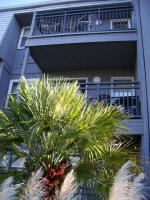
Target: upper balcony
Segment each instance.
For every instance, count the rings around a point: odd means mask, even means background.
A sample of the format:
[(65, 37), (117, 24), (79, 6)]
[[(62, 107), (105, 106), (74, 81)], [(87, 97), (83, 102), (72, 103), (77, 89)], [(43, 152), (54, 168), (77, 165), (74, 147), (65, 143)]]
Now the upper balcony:
[(136, 26), (135, 24), (134, 11), (132, 6), (127, 6), (125, 7), (114, 7), (116, 8), (111, 7), (99, 8), (83, 9), (71, 11), (66, 11), (54, 13), (43, 13), (39, 14), (36, 16), (34, 28), (32, 36), (34, 37), (37, 36), (41, 37), (42, 36), (58, 35), (65, 34), (72, 34), (93, 33), (99, 32), (110, 31), (135, 30)]
[(51, 69), (70, 68), (74, 65), (71, 69), (83, 66), (83, 59), (85, 64), (89, 63), (91, 65), (106, 66), (117, 66), (121, 67), (123, 65), (132, 65), (135, 59), (137, 38), (135, 14), (134, 8), (132, 4), (122, 4), (107, 7), (101, 6), (102, 7), (81, 8), (78, 10), (65, 10), (57, 12), (52, 11), (42, 12), (37, 12), (33, 17), (31, 29), (31, 33), (25, 44), (26, 47), (30, 47), (30, 51), (31, 55), (43, 72), (47, 72)]
[[(39, 41), (39, 45), (46, 45), (53, 44), (53, 41), (57, 43), (56, 39), (52, 40), (54, 37), (58, 38), (58, 36), (63, 37), (63, 42), (68, 44), (70, 42), (64, 40), (65, 36), (71, 37), (73, 34), (74, 38), (80, 35), (82, 40), (82, 36), (88, 36), (92, 36), (98, 33), (114, 33), (135, 32), (136, 28), (135, 13), (133, 5), (129, 4), (129, 5), (116, 6), (108, 7), (100, 7), (84, 9), (76, 10), (70, 10), (55, 12), (45, 12), (37, 13), (34, 19), (33, 27), (31, 36), (27, 42), (27, 46), (35, 46)], [(47, 39), (46, 43), (41, 40), (36, 40), (42, 38), (52, 38), (49, 40)], [(86, 38), (84, 37), (84, 42), (88, 42), (90, 40), (89, 37)], [(93, 43), (95, 38), (91, 37)], [(133, 39), (130, 35), (130, 39), (134, 40)], [(124, 40), (125, 40), (124, 34), (123, 36)], [(60, 45), (60, 39), (59, 42)], [(120, 33), (119, 36), (120, 38)]]

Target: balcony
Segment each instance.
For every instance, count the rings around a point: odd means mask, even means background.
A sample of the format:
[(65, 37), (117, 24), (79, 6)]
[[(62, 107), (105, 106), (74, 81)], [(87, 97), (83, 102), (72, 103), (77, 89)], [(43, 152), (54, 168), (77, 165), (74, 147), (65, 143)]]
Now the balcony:
[(104, 66), (115, 66), (122, 67), (127, 65), (132, 67), (136, 52), (135, 48), (136, 48), (137, 37), (135, 17), (135, 13), (132, 3), (127, 5), (108, 7), (102, 7), (74, 10), (70, 10), (55, 12), (51, 11), (43, 12), (38, 12), (33, 20), (31, 35), (26, 41), (25, 46), (30, 48), (31, 55), (43, 72), (48, 72), (51, 70), (60, 70), (60, 68), (75, 69), (89, 65)]
[(83, 82), (78, 84), (80, 84), (80, 90), (84, 93), (87, 98), (89, 103), (93, 101), (99, 102), (102, 101), (107, 105), (108, 104), (113, 106), (115, 105), (120, 106), (120, 108), (121, 112), (125, 112), (129, 114), (129, 116), (133, 119), (140, 119), (141, 117), (141, 103), (140, 86), (138, 82), (111, 82), (89, 83)]
[(71, 11), (66, 11), (54, 13), (45, 13), (37, 14), (32, 35), (33, 37), (38, 36), (48, 36), (55, 35), (72, 34), (93, 33), (108, 31), (117, 31), (134, 30), (136, 27), (134, 14), (134, 10), (131, 4), (130, 6), (118, 7), (103, 7), (99, 8), (83, 9)]

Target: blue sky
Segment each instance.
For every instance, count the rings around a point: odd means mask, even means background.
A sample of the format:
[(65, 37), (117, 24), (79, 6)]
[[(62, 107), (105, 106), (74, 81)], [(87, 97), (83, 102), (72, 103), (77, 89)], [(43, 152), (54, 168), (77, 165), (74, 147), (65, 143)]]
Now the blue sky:
[(10, 6), (17, 5), (28, 4), (32, 3), (43, 2), (48, 1), (46, 0), (0, 0), (0, 7)]
[(49, 2), (47, 1), (51, 2), (62, 1), (60, 0), (0, 0), (0, 7), (11, 6), (15, 5), (13, 6), (19, 5), (17, 6), (24, 4), (36, 3), (41, 2)]

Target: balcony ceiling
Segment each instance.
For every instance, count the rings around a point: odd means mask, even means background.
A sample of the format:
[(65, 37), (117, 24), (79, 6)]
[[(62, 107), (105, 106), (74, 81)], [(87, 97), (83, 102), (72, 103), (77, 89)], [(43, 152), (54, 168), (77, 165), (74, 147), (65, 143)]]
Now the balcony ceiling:
[(30, 26), (32, 21), (33, 13), (21, 13), (23, 14), (19, 14), (15, 15), (16, 18), (18, 22), (21, 27), (26, 26)]
[(90, 43), (74, 44), (56, 45), (42, 46), (38, 46), (30, 47), (31, 53), (31, 55), (39, 66), (43, 72), (50, 72), (51, 70), (55, 71), (62, 70), (89, 69), (93, 69), (114, 68), (112, 67), (119, 68), (123, 67), (127, 68), (131, 68), (135, 65), (136, 53), (136, 42), (130, 41), (126, 42), (120, 42)]

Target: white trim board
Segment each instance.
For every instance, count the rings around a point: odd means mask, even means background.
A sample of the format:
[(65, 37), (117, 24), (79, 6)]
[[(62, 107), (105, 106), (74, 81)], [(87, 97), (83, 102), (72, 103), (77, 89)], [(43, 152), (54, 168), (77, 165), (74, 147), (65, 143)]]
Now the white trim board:
[(110, 29), (113, 30), (114, 30), (113, 25), (114, 22), (128, 22), (128, 28), (131, 29), (131, 19), (111, 19), (110, 22)]
[[(127, 77), (111, 77), (111, 82), (115, 82), (113, 81), (117, 80), (120, 81), (118, 80), (122, 80), (126, 81), (131, 79), (131, 82), (134, 81), (134, 77), (133, 76), (129, 76)], [(113, 88), (112, 90), (111, 88), (111, 97), (120, 97), (121, 95), (121, 93), (118, 94), (118, 92), (114, 92)], [(121, 96), (128, 96), (126, 95), (130, 96), (135, 95), (135, 91), (133, 88), (131, 94), (125, 94), (123, 91), (124, 94)], [(110, 85), (113, 87), (113, 84)], [(132, 86), (134, 86), (133, 84)]]
[[(12, 79), (11, 81), (10, 79), (9, 86), (7, 94), (7, 99), (6, 100), (5, 109), (7, 107), (8, 103), (9, 94), (13, 94), (11, 93), (12, 89), (14, 83), (19, 83), (20, 79)], [(31, 79), (26, 79), (26, 81), (30, 81), (35, 80), (37, 79), (35, 78)]]
[[(9, 87), (7, 95), (7, 98), (5, 107), (7, 107), (8, 103), (9, 94), (11, 94), (12, 88), (14, 83), (19, 83), (20, 79), (12, 79), (11, 81), (10, 79)], [(76, 77), (74, 78), (68, 78), (68, 80), (85, 80), (87, 82), (88, 81), (88, 77), (77, 77), (79, 78)], [(29, 78), (31, 79), (26, 79), (26, 81), (30, 81), (38, 79), (39, 78)], [(52, 79), (54, 78), (50, 78), (50, 80)]]

